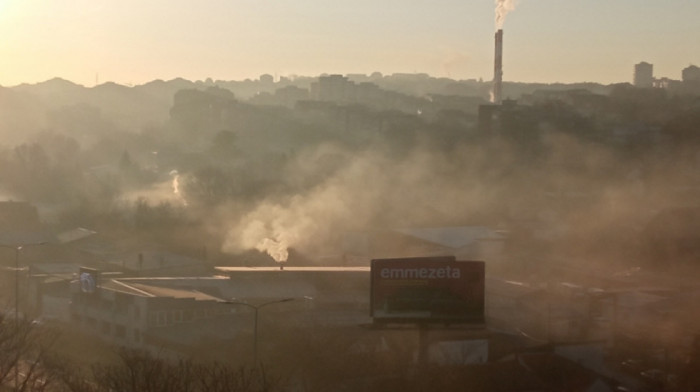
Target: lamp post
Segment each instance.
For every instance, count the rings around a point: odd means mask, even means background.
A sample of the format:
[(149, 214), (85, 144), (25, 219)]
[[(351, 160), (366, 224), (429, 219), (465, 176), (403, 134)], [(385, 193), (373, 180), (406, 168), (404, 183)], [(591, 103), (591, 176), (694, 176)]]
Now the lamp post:
[(254, 335), (253, 339), (254, 343), (254, 364), (257, 365), (258, 349), (258, 313), (260, 309), (266, 306), (279, 303), (293, 301), (295, 298), (286, 298), (267, 302), (258, 305), (254, 305), (246, 302), (238, 301), (224, 301), (223, 303), (227, 304), (240, 305), (246, 306), (254, 310)]
[[(38, 246), (46, 244), (46, 242), (42, 242), (40, 243), (33, 243), (17, 245), (8, 245), (0, 244), (0, 247), (11, 249), (14, 249), (15, 253), (15, 259), (14, 278), (15, 282), (14, 289), (14, 298), (15, 306), (14, 310), (15, 326), (15, 332), (17, 339), (20, 327), (19, 316), (19, 256), (22, 249), (31, 246)], [(18, 351), (17, 363), (15, 364), (14, 379), (15, 390), (18, 390), (19, 369), (19, 353)]]
[(19, 315), (18, 311), (19, 307), (19, 256), (21, 249), (22, 251), (22, 246), (16, 246), (15, 249), (15, 269), (14, 278), (15, 282), (14, 289), (15, 305), (14, 309), (15, 321), (16, 330), (19, 331)]

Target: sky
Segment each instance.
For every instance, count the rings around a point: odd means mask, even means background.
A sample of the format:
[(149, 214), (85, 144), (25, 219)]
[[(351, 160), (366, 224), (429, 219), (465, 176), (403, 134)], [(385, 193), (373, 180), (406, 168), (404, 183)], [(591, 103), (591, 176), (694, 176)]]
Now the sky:
[[(436, 77), (492, 80), (495, 0), (117, 0), (0, 0), (0, 86), (40, 82), (58, 77), (87, 86), (109, 82), (132, 85), (180, 77), (190, 80), (232, 80), (257, 79), (262, 73), (278, 76), (315, 76), (325, 73), (427, 73)], [(700, 65), (700, 0), (519, 0), (504, 22), (504, 81), (555, 83), (593, 82), (604, 83), (631, 82), (633, 65), (644, 60), (653, 64), (655, 76), (680, 79), (681, 70), (691, 64)]]

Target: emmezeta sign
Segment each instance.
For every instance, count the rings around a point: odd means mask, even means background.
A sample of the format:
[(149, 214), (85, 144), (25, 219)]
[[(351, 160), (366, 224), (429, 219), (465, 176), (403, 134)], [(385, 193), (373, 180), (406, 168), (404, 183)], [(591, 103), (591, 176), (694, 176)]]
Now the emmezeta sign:
[(382, 268), (379, 273), (381, 278), (386, 279), (461, 279), (461, 270), (457, 268), (453, 268), (449, 266), (437, 268)]

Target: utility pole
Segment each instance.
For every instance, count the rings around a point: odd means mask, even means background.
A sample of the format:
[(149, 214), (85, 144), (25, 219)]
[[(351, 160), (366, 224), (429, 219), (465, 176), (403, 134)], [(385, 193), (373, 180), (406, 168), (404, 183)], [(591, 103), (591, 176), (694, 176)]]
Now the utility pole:
[(286, 298), (282, 299), (276, 300), (256, 305), (245, 302), (239, 301), (224, 301), (225, 304), (240, 305), (246, 306), (254, 310), (254, 330), (253, 343), (254, 363), (257, 367), (258, 357), (258, 314), (260, 309), (266, 306), (279, 303), (293, 301), (295, 298)]
[[(15, 305), (14, 309), (15, 327), (15, 338), (19, 337), (20, 330), (19, 311), (19, 256), (22, 249), (31, 246), (40, 246), (46, 244), (46, 242), (42, 242), (40, 243), (33, 243), (18, 245), (4, 245), (0, 244), (0, 247), (11, 249), (14, 249), (15, 255), (15, 259), (14, 278), (15, 282), (14, 289), (14, 299)], [(14, 387), (15, 391), (18, 391), (19, 385), (19, 373), (20, 355), (19, 348), (18, 346), (16, 354), (17, 356), (14, 371)]]

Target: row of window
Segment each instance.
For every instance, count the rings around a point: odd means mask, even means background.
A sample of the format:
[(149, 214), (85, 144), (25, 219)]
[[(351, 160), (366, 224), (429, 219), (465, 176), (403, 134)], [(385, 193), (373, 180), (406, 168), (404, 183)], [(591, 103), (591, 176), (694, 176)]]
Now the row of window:
[[(129, 310), (129, 305), (133, 303), (133, 301), (126, 301), (117, 299), (114, 301), (91, 294), (88, 295), (82, 294), (72, 298), (75, 304), (99, 309), (103, 311), (111, 311), (112, 313), (124, 315), (128, 314)], [(135, 320), (139, 320), (141, 316), (140, 308), (137, 306), (133, 306), (133, 317)]]
[(187, 323), (195, 320), (212, 318), (227, 313), (227, 309), (224, 307), (219, 308), (199, 309), (184, 309), (150, 311), (148, 315), (148, 325), (158, 327), (182, 323)]
[[(99, 320), (93, 317), (89, 316), (84, 317), (74, 312), (71, 316), (73, 322), (85, 325), (94, 330), (99, 332), (104, 335), (120, 339), (127, 339), (127, 327), (121, 324), (115, 323), (110, 323), (109, 321)], [(141, 343), (142, 335), (140, 328), (132, 328), (132, 337), (134, 342)]]

